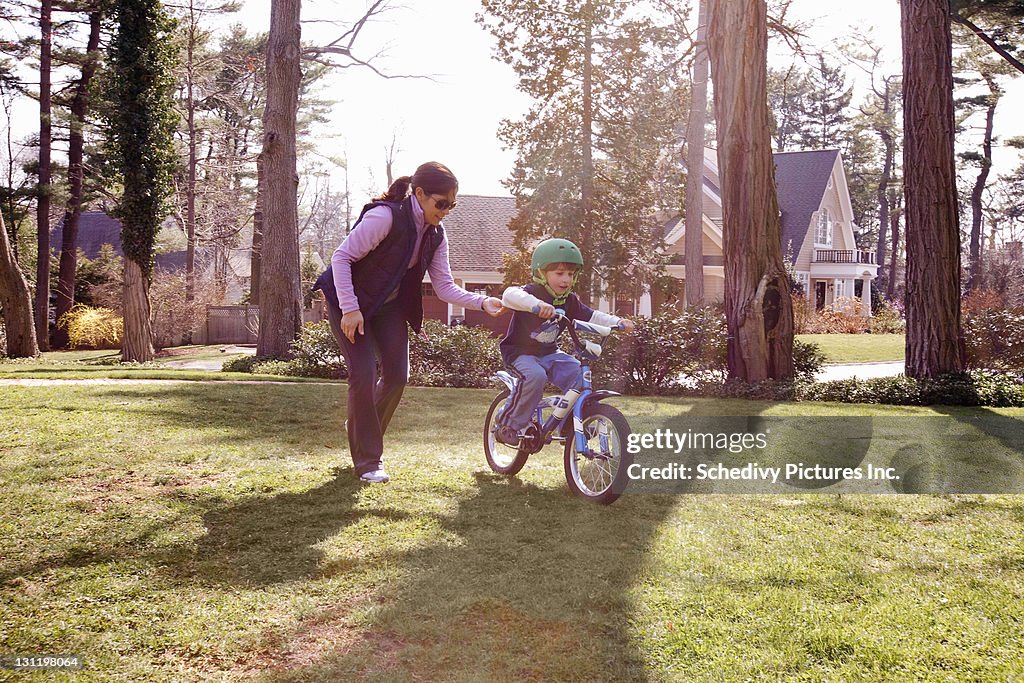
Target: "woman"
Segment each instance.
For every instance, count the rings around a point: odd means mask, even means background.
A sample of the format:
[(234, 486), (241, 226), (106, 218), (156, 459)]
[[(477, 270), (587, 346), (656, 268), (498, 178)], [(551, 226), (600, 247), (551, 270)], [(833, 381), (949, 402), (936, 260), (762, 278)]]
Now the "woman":
[(458, 181), (448, 168), (434, 161), (421, 165), (412, 176), (399, 177), (384, 195), (365, 206), (354, 228), (333, 254), (331, 265), (314, 286), (323, 290), (328, 301), (328, 318), (348, 367), (348, 439), (356, 474), (365, 482), (386, 482), (389, 478), (382, 466), (383, 435), (398, 405), (408, 379), (408, 323), (418, 334), (422, 323), (422, 277), (427, 272), (436, 294), (447, 303), (483, 310), (495, 317), (503, 310), (499, 299), (469, 292), (453, 283), (447, 241), (441, 221), (456, 205)]

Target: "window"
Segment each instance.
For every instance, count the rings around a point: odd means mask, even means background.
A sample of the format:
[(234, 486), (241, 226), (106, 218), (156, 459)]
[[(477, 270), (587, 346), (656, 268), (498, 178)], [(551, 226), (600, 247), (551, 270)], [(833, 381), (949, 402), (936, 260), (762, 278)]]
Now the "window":
[(831, 247), (832, 243), (832, 222), (827, 208), (821, 208), (818, 213), (817, 224), (815, 232), (815, 246)]

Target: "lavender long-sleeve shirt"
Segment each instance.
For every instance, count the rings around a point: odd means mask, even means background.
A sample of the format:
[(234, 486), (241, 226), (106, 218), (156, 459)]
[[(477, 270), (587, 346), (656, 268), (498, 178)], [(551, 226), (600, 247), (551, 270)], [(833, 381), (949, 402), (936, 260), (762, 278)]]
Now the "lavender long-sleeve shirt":
[[(379, 206), (368, 211), (335, 251), (331, 260), (335, 285), (341, 310), (347, 312), (358, 310), (359, 306), (352, 282), (352, 264), (369, 254), (388, 234), (392, 226), (392, 212), (387, 206)], [(450, 268), (448, 243), (445, 235), (427, 267), (427, 271), (436, 294), (446, 302), (480, 310), (487, 296), (474, 294), (455, 284)], [(412, 268), (419, 258), (420, 246), (427, 227), (425, 223), (423, 210), (414, 197), (411, 202), (414, 223), (417, 233), (417, 239), (408, 268)]]

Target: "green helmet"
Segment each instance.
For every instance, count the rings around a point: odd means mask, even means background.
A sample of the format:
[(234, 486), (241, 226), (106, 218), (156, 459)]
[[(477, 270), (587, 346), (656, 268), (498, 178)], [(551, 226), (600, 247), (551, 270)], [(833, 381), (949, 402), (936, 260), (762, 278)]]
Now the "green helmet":
[[(559, 305), (564, 303), (568, 294), (557, 296), (550, 288), (541, 270), (553, 263), (568, 263), (578, 265), (577, 278), (584, 264), (582, 255), (578, 247), (568, 239), (552, 238), (540, 242), (534, 250), (531, 261), (531, 271), (534, 282), (543, 285), (555, 298), (554, 304)], [(575, 278), (572, 285), (575, 286)]]

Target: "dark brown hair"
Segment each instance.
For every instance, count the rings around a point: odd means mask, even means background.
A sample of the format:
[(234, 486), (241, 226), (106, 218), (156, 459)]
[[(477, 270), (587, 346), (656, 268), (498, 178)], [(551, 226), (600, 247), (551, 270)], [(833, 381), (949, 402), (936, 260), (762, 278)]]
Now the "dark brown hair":
[(458, 188), (458, 181), (453, 172), (441, 163), (431, 161), (419, 166), (413, 176), (402, 176), (396, 179), (385, 193), (376, 199), (382, 201), (401, 201), (409, 194), (410, 190), (420, 186), (428, 194), (447, 195)]

